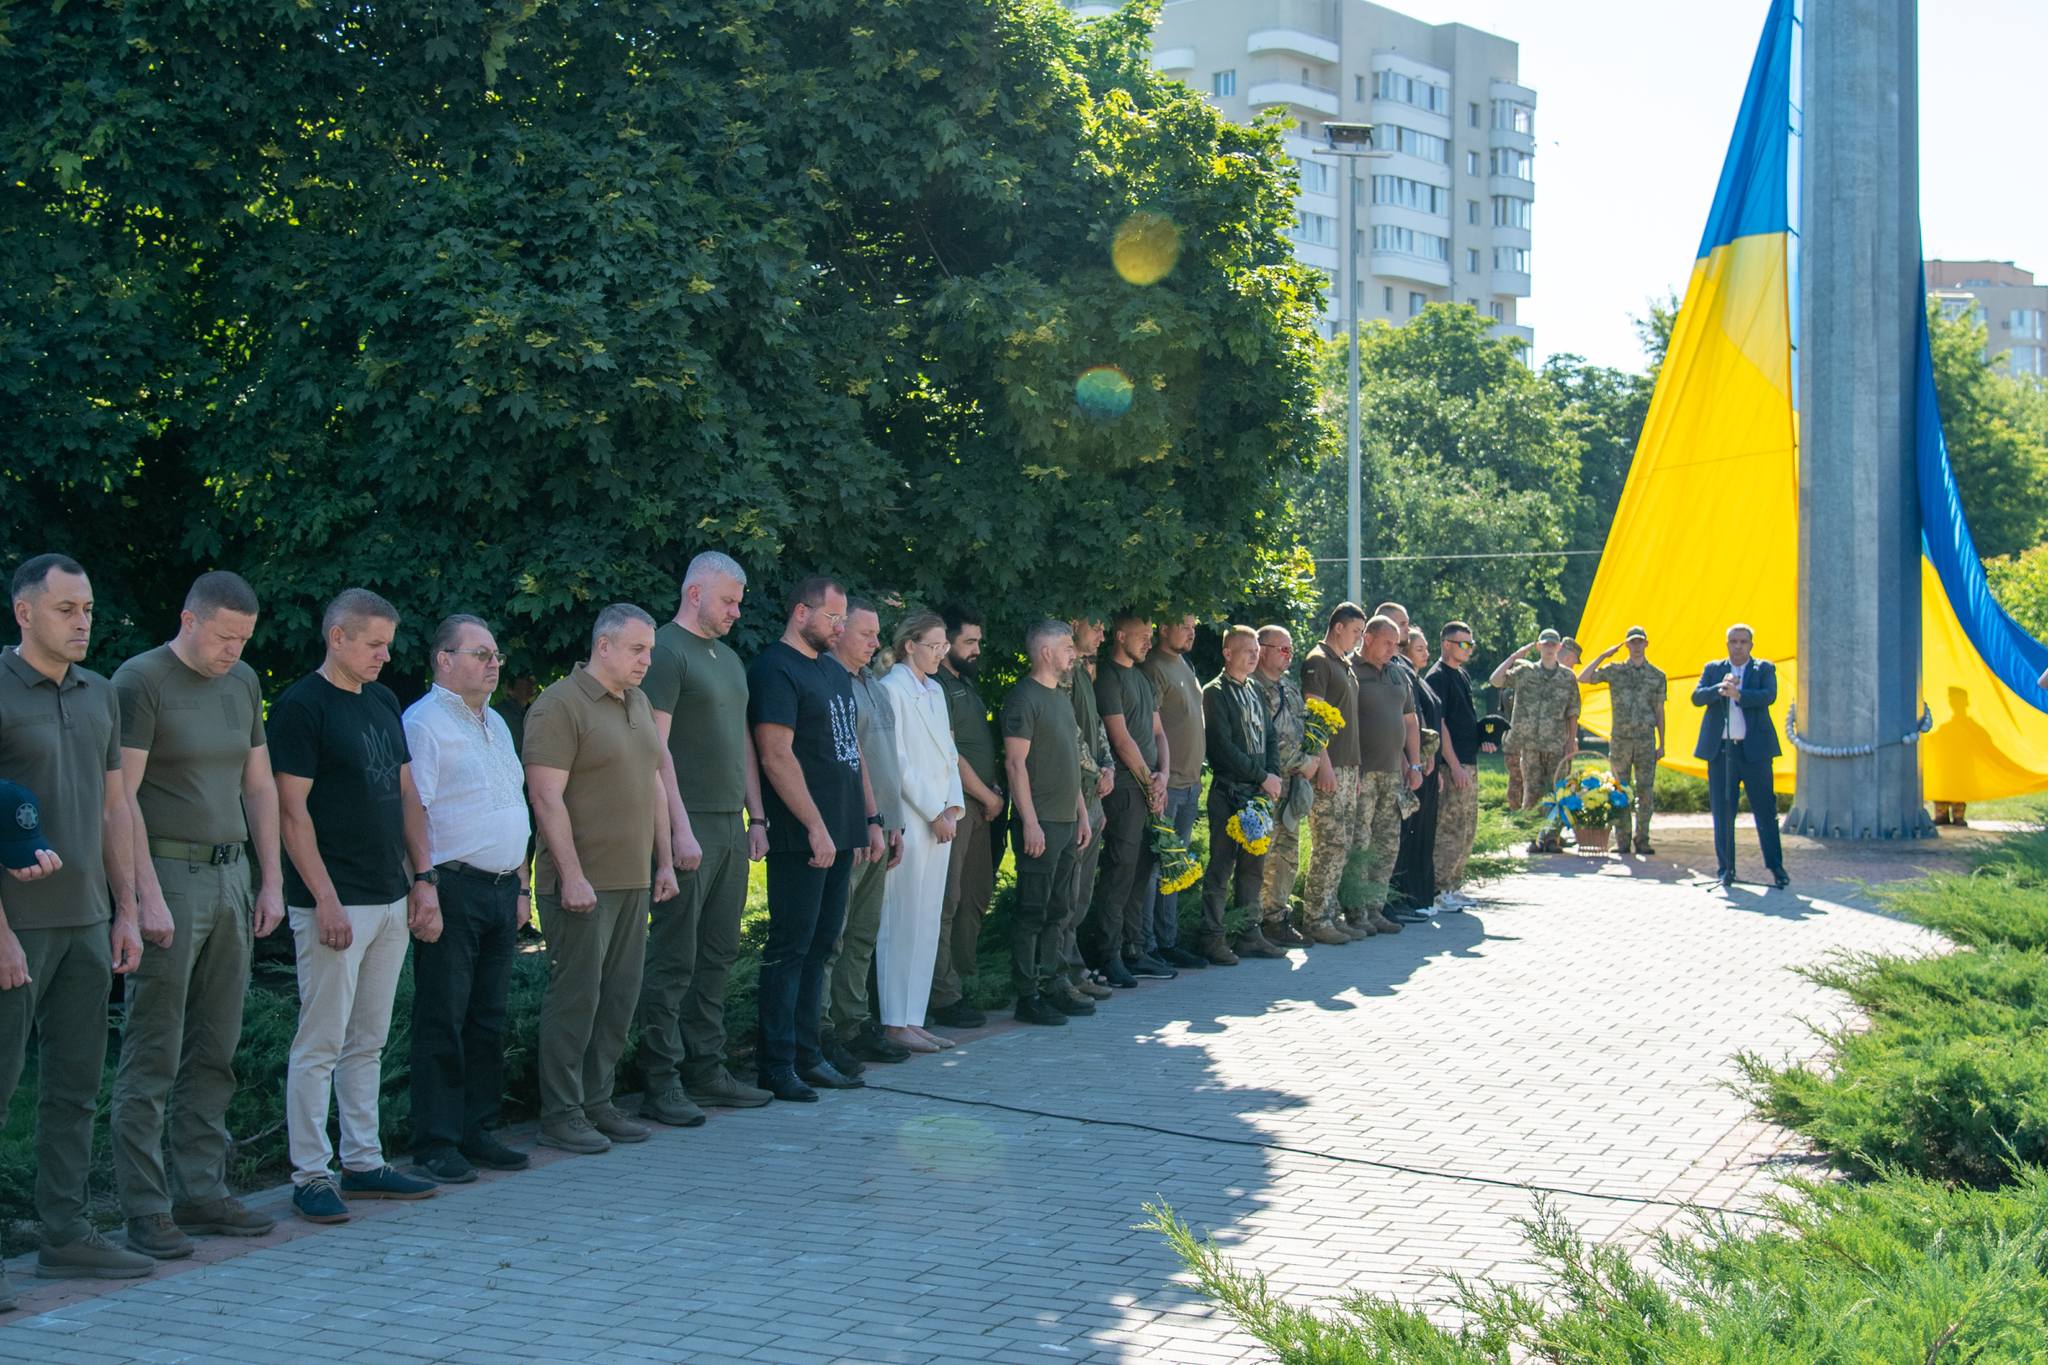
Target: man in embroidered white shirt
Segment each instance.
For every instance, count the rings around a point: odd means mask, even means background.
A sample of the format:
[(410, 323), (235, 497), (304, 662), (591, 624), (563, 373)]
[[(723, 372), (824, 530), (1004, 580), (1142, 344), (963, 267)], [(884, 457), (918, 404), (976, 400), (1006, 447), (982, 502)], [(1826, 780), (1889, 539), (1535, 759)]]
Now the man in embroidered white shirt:
[(403, 714), (416, 789), (425, 808), (430, 854), (439, 889), (444, 928), (436, 943), (421, 943), (415, 955), (411, 1067), (413, 1147), (417, 1173), (443, 1183), (473, 1182), (478, 1164), (498, 1169), (523, 1169), (530, 1159), (492, 1136), (503, 1093), (503, 1037), (509, 976), (520, 926), (529, 916), (527, 856), (531, 826), (524, 794), (523, 770), (507, 723), (487, 703), (497, 685), (503, 658), (487, 625), (474, 615), (454, 615), (440, 623), (432, 645), (433, 687)]

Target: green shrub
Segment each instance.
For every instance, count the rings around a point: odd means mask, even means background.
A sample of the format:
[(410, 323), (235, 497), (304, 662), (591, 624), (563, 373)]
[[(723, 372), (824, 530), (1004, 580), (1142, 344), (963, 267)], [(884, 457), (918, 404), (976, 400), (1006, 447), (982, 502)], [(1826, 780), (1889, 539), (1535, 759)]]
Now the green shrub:
[(1961, 1190), (1899, 1174), (1874, 1184), (1804, 1183), (1770, 1207), (1771, 1220), (1701, 1217), (1686, 1237), (1660, 1236), (1649, 1269), (1618, 1247), (1590, 1245), (1545, 1201), (1522, 1225), (1552, 1293), (1454, 1278), (1449, 1302), (1462, 1325), (1440, 1328), (1418, 1311), (1389, 1299), (1353, 1293), (1332, 1309), (1302, 1309), (1275, 1297), (1263, 1276), (1239, 1270), (1164, 1207), (1148, 1206), (1149, 1226), (1162, 1233), (1204, 1288), (1285, 1365), (1398, 1362), (1408, 1365), (1497, 1365), (1524, 1360), (1600, 1365), (1863, 1365), (1867, 1362), (2039, 1361), (2048, 1358), (2041, 1327), (2048, 1319), (2048, 1175), (2032, 1169), (2011, 1187), (1995, 1192)]
[(1975, 947), (2003, 944), (2039, 952), (2048, 948), (2048, 831), (2009, 837), (1972, 873), (1933, 875), (1922, 880), (1879, 890), (1879, 897), (1902, 914), (1958, 942)]
[(1857, 956), (1802, 973), (1819, 984), (1843, 991), (1870, 1016), (1868, 1026), (1829, 1033), (1831, 1058), (1827, 1066), (1777, 1066), (1748, 1053), (1738, 1059), (1753, 1103), (1765, 1117), (1810, 1135), (1843, 1168), (1863, 1175), (1891, 1165), (1922, 1175), (1990, 1188), (2011, 1178), (2010, 1162), (2048, 1162), (2048, 956), (2002, 946), (1917, 959)]

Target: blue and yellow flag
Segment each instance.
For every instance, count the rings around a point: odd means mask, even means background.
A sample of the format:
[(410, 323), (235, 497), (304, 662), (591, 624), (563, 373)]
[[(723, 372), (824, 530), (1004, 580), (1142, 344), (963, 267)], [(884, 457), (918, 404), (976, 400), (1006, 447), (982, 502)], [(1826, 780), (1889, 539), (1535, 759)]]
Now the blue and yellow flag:
[[(1775, 0), (1767, 18), (1699, 253), (1672, 334), (1634, 461), (1577, 634), (1589, 653), (1621, 640), (1629, 625), (1645, 626), (1656, 659), (1669, 675), (1667, 766), (1701, 775), (1705, 764), (1690, 757), (1698, 716), (1689, 698), (1701, 666), (1725, 654), (1725, 628), (1739, 620), (1754, 628), (1757, 654), (1777, 663), (1783, 709), (1798, 693), (1798, 447), (1794, 360), (1797, 338), (1801, 25), (1799, 0)], [(2048, 696), (2035, 684), (2048, 656), (1992, 599), (1959, 504), (1941, 432), (1924, 316), (1919, 319), (1918, 478), (1923, 524), (1923, 691), (1936, 726), (1921, 742), (1924, 791), (1931, 800), (1970, 801), (2048, 789)], [(1611, 717), (1604, 688), (1586, 694), (1582, 723), (1607, 734)], [(1791, 790), (1797, 758), (1789, 745), (1775, 772), (1780, 790)]]

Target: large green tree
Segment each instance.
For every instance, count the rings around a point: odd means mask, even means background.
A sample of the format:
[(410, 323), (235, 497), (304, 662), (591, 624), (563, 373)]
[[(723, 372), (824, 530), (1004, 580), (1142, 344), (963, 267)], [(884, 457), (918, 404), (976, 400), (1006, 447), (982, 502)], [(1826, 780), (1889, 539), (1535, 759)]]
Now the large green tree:
[(0, 33), (0, 170), (0, 422), (11, 436), (0, 530), (11, 553), (63, 545), (94, 568), (117, 650), (162, 632), (187, 576), (213, 563), (243, 568), (266, 595), (270, 619), (256, 653), (280, 672), (307, 662), (319, 603), (350, 582), (386, 591), (417, 624), (457, 608), (493, 616), (524, 664), (548, 670), (576, 656), (596, 605), (624, 598), (665, 612), (689, 554), (720, 547), (755, 571), (754, 638), (770, 630), (777, 590), (814, 569), (908, 599), (978, 598), (1000, 632), (1054, 610), (1230, 601), (1289, 578), (1278, 526), (1326, 435), (1313, 403), (1315, 281), (1290, 252), (1291, 178), (1276, 124), (1237, 128), (1147, 62), (1148, 7), (1084, 26), (1050, 0), (426, 0), (385, 5), (269, 0), (142, 6), (106, 1), (13, 9)]
[(1928, 307), (1932, 361), (1943, 429), (1961, 500), (1980, 553), (1989, 558), (2017, 553), (2048, 539), (2048, 406), (2042, 403), (2037, 387), (1993, 369), (1983, 359), (1987, 336), (1985, 324), (1969, 315), (1951, 319), (1931, 300)]

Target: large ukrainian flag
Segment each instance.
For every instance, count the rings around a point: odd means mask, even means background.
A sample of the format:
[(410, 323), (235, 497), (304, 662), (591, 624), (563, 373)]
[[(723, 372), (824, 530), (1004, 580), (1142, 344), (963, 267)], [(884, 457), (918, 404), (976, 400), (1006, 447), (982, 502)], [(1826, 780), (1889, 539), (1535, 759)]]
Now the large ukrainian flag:
[[(1795, 382), (1801, 31), (1799, 0), (1775, 0), (1768, 14), (1701, 247), (1680, 309), (1632, 467), (1577, 634), (1590, 653), (1620, 640), (1631, 624), (1648, 629), (1654, 656), (1669, 675), (1667, 766), (1703, 776), (1705, 764), (1690, 757), (1699, 714), (1689, 698), (1702, 665), (1723, 655), (1725, 628), (1739, 619), (1753, 626), (1758, 654), (1778, 665), (1781, 707), (1797, 696), (1798, 450)], [(1939, 425), (1923, 316), (1921, 320), (1918, 460), (1923, 522), (1923, 690), (1937, 726), (1922, 742), (1923, 787), (1930, 799), (1968, 801), (2048, 789), (2048, 695), (2034, 684), (2048, 656), (1992, 599), (1958, 504)], [(1595, 688), (1586, 695), (1582, 723), (1598, 734), (1610, 730), (1607, 693)], [(1789, 745), (1775, 772), (1780, 790), (1793, 786), (1795, 755)]]

